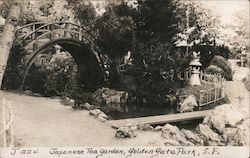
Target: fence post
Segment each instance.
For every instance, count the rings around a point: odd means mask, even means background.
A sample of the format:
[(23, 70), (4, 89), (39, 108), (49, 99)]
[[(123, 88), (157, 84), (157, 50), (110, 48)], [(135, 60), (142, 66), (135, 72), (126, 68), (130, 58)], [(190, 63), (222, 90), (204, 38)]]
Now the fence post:
[(217, 88), (215, 88), (215, 102), (217, 99)]
[(5, 106), (6, 102), (4, 97), (3, 100), (3, 104), (2, 108), (3, 106), (2, 111), (2, 120), (3, 134), (2, 133), (3, 139), (3, 147), (7, 147), (6, 140), (6, 125), (5, 110)]
[(201, 106), (203, 97), (203, 91), (200, 91), (200, 95), (199, 99), (198, 108)]
[(10, 124), (9, 128), (10, 140), (11, 138), (10, 142), (9, 147), (13, 147), (14, 140), (13, 127), (13, 115), (12, 111), (11, 104), (12, 103), (8, 102), (9, 114), (9, 120)]

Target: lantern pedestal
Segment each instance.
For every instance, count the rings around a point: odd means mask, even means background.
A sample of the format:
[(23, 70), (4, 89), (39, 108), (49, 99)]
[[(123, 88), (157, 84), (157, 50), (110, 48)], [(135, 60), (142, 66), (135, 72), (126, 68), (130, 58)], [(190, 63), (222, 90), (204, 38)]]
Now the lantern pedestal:
[(201, 85), (200, 78), (199, 76), (202, 64), (200, 62), (200, 58), (197, 56), (201, 53), (200, 52), (196, 53), (197, 52), (193, 52), (194, 59), (193, 59), (189, 65), (191, 70), (192, 70), (190, 80), (190, 85), (193, 86), (197, 85)]

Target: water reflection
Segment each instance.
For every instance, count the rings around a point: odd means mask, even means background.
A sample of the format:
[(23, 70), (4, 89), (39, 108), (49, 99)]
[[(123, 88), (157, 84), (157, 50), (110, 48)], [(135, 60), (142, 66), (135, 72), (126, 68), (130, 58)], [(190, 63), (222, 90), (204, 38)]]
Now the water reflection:
[(106, 105), (105, 107), (101, 108), (110, 118), (114, 120), (121, 119), (132, 118), (150, 116), (160, 115), (171, 114), (176, 113), (176, 106), (172, 106), (164, 104), (164, 105), (145, 103), (133, 103), (129, 104), (118, 104)]

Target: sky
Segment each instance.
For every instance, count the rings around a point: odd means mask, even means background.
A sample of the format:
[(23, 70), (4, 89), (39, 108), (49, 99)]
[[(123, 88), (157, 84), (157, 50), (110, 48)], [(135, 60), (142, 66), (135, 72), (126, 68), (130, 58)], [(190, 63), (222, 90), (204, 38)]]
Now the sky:
[(234, 13), (237, 11), (248, 11), (244, 14), (247, 16), (249, 16), (249, 0), (205, 0), (207, 1), (202, 1), (203, 3), (214, 10), (215, 10), (215, 12), (219, 14), (221, 18), (220, 19), (223, 25), (224, 24), (230, 24), (234, 22), (233, 17)]

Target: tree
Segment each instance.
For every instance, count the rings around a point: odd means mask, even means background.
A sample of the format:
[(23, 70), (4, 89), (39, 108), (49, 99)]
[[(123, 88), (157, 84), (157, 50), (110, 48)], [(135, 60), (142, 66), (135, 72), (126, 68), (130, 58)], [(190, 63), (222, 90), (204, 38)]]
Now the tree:
[(108, 7), (107, 11), (98, 19), (95, 26), (98, 33), (97, 43), (103, 53), (106, 54), (112, 59), (113, 63), (113, 67), (115, 68), (114, 73), (114, 81), (118, 81), (119, 80), (120, 72), (120, 68), (121, 60), (126, 53), (130, 50), (132, 49), (134, 40), (134, 33), (135, 25), (133, 20), (131, 16), (129, 15), (130, 9), (125, 3), (116, 6), (112, 5)]
[(61, 1), (53, 0), (33, 1), (28, 0), (23, 2), (22, 9), (23, 12), (21, 16), (22, 21), (22, 25), (34, 22), (42, 22), (40, 21), (49, 22), (65, 21), (69, 22), (77, 22), (77, 19), (76, 19), (72, 9), (68, 7), (68, 2), (65, 0), (59, 0)]
[(21, 9), (20, 11), (19, 3), (16, 3), (12, 5), (12, 6), (8, 16), (7, 21), (4, 26), (2, 34), (0, 38), (0, 43), (1, 41), (0, 48), (1, 51), (0, 56), (0, 68), (1, 66), (0, 73), (0, 89), (1, 87), (3, 78), (10, 52), (14, 40), (15, 32), (15, 27), (17, 26), (20, 13)]
[(97, 17), (97, 14), (94, 7), (93, 8), (92, 4), (87, 2), (88, 1), (82, 0), (65, 0), (68, 2), (69, 6), (68, 10), (69, 9), (71, 9), (73, 10), (75, 15), (82, 25), (87, 26), (94, 27), (91, 25), (93, 25)]

